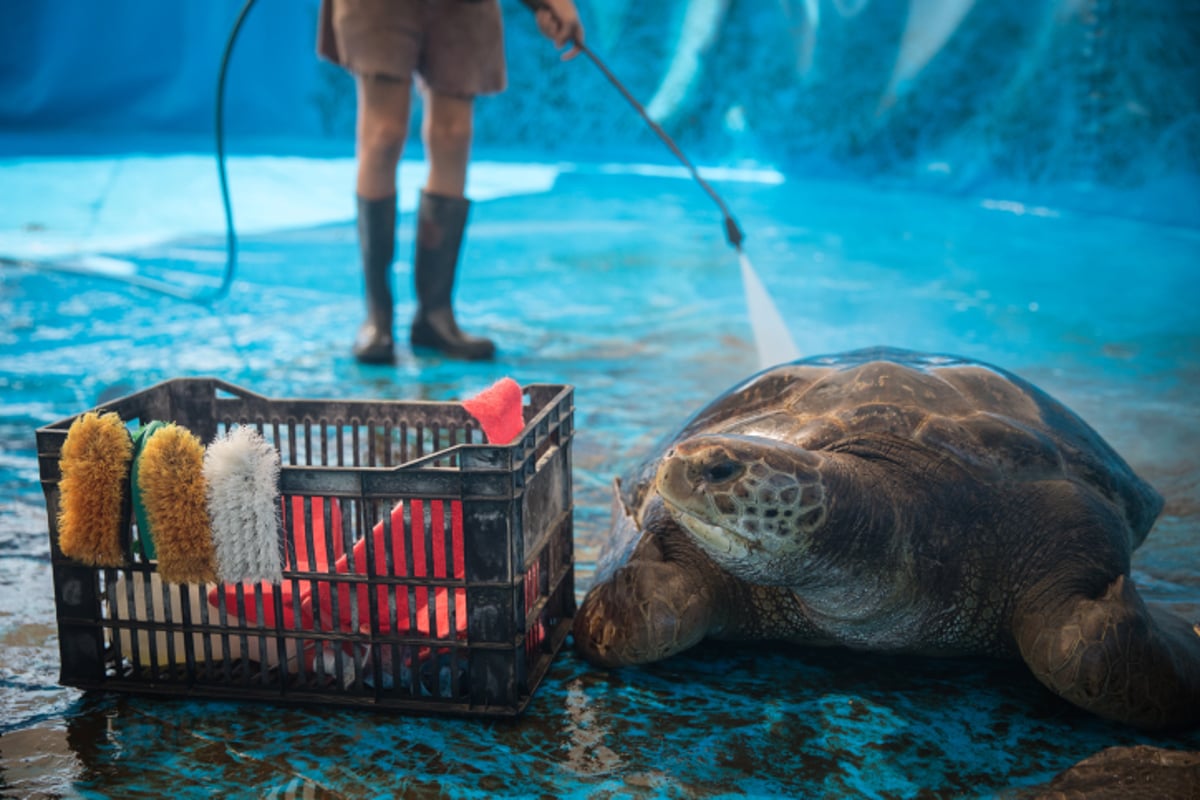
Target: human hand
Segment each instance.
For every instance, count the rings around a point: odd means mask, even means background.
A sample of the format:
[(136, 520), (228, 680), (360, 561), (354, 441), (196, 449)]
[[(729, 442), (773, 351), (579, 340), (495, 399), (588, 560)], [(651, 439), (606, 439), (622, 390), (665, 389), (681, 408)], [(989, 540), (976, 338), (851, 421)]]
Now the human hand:
[(563, 60), (569, 60), (580, 54), (584, 36), (583, 27), (573, 0), (538, 0), (536, 4), (536, 19), (540, 32), (560, 48), (573, 43), (572, 49), (562, 55)]

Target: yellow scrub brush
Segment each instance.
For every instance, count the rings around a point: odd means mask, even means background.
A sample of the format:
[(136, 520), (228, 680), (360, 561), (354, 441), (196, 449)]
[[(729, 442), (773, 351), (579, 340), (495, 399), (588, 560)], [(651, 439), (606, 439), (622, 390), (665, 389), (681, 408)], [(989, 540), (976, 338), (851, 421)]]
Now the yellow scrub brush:
[(179, 583), (207, 583), (216, 581), (215, 554), (206, 502), (206, 488), (203, 470), (204, 447), (196, 436), (184, 428), (170, 422), (159, 429), (143, 444), (137, 464), (138, 484), (158, 562), (158, 572), (164, 581)]
[(59, 547), (66, 556), (92, 566), (118, 567), (125, 563), (122, 541), (124, 525), (124, 495), (132, 454), (132, 442), (123, 422), (117, 414), (89, 412), (77, 418), (70, 426), (60, 454), (60, 505), (58, 517)]

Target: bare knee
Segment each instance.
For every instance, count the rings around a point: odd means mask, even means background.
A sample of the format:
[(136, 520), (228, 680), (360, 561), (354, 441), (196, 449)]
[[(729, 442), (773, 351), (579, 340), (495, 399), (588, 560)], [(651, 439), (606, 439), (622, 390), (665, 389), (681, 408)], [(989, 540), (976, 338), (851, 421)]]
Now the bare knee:
[(358, 91), (357, 149), (360, 166), (367, 171), (393, 171), (402, 154), (409, 127), (410, 86), (407, 82), (377, 77), (360, 76), (357, 83)]
[(473, 98), (443, 94), (433, 91), (426, 91), (424, 95), (425, 105), (425, 113), (422, 132), (426, 147), (450, 159), (464, 158), (470, 148), (473, 131)]
[(427, 97), (426, 115), (423, 122), (423, 135), (430, 167), (426, 185), (427, 190), (436, 194), (451, 196), (462, 196), (465, 188), (467, 168), (472, 135), (472, 102), (468, 99), (430, 93)]
[(397, 163), (402, 153), (408, 131), (408, 119), (382, 118), (365, 118), (360, 123), (358, 136), (359, 158), (376, 163)]
[(443, 116), (432, 115), (427, 117), (424, 126), (424, 136), (426, 145), (431, 151), (451, 157), (464, 157), (469, 151), (472, 142), (473, 130), (472, 117), (463, 115)]

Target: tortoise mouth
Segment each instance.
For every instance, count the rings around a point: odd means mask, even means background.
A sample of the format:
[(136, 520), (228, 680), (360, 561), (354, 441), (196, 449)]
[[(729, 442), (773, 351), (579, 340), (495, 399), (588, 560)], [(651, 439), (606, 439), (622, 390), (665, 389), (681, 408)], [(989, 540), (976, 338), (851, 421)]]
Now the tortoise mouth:
[(736, 531), (713, 522), (684, 507), (675, 504), (664, 497), (664, 502), (680, 526), (694, 537), (701, 546), (713, 556), (737, 559), (748, 555), (753, 548), (753, 543)]

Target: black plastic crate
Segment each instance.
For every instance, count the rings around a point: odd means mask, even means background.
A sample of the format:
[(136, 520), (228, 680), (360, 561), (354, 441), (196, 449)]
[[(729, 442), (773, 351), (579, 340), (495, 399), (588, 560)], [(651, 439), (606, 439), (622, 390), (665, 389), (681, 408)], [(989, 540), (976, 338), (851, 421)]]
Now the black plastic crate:
[(253, 426), (280, 453), (281, 534), (286, 560), (282, 581), (273, 584), (203, 585), (166, 583), (132, 547), (135, 522), (125, 499), (125, 567), (89, 567), (65, 557), (58, 545), (60, 453), (74, 416), (37, 430), (40, 474), (47, 505), (63, 684), (81, 688), (198, 698), (247, 699), (473, 715), (512, 716), (522, 712), (570, 630), (574, 612), (572, 483), (573, 388), (566, 385), (523, 386), (525, 428), (509, 445), (487, 445), (476, 421), (457, 402), (270, 399), (215, 379), (174, 379), (92, 409), (117, 413), (130, 428), (155, 420), (174, 421), (206, 443), (235, 425)]

